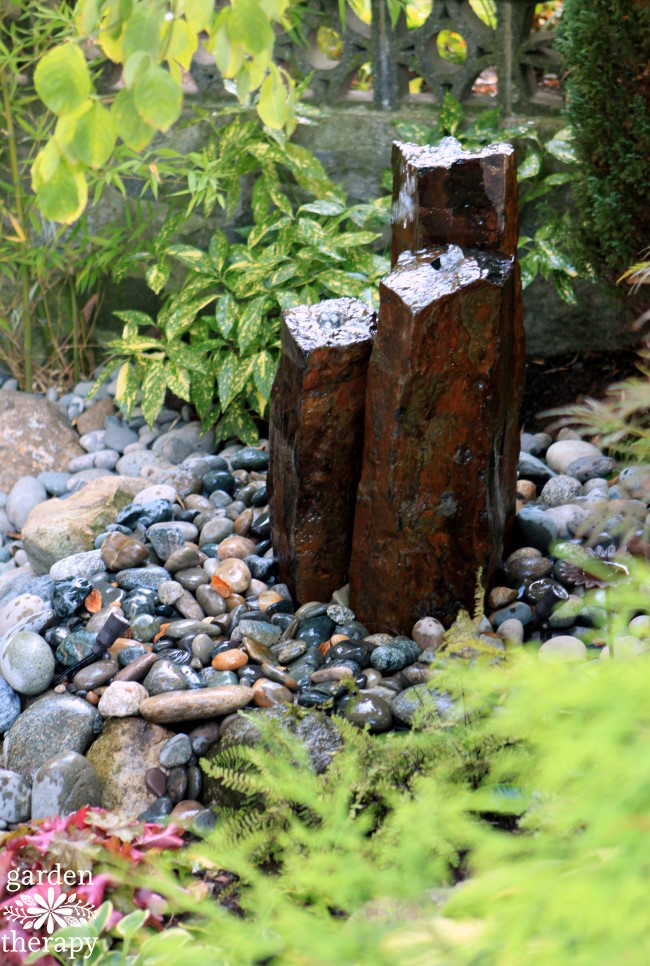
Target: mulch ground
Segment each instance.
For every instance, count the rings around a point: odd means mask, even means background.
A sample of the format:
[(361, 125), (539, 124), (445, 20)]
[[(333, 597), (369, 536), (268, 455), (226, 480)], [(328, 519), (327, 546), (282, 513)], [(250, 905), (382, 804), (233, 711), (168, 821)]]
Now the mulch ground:
[(540, 418), (539, 414), (551, 408), (582, 401), (587, 397), (602, 399), (608, 386), (638, 373), (637, 366), (640, 357), (632, 350), (622, 350), (617, 352), (588, 352), (555, 357), (548, 359), (534, 358), (527, 361), (525, 390), (521, 413), (521, 422), (527, 432), (541, 431), (553, 419)]

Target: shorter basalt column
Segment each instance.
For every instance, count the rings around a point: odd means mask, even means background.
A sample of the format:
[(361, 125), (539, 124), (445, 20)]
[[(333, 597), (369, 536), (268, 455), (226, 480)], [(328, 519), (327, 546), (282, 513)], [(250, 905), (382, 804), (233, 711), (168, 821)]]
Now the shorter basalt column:
[(524, 363), (522, 312), (515, 260), (498, 254), (449, 246), (401, 256), (394, 271), (381, 282), (379, 325), (368, 373), (363, 471), (358, 493), (350, 574), (352, 607), (358, 619), (374, 630), (405, 631), (423, 615), (435, 616), (448, 626), (461, 608), (472, 609), (479, 567), (486, 582), (500, 561), (505, 530), (514, 513), (519, 436), (518, 415)]
[(354, 511), (362, 459), (367, 369), (375, 330), (375, 315), (362, 301), (342, 297), (310, 306), (300, 306), (284, 312), (282, 328), (282, 356), (271, 395), (269, 494), (273, 544), (278, 557), (279, 574), (298, 601), (325, 600), (348, 579)]
[(465, 151), (454, 137), (446, 137), (436, 146), (422, 146), (394, 141), (392, 152), (393, 186), (392, 231), (392, 261), (394, 265), (403, 252), (449, 244), (495, 251), (508, 255), (516, 255), (519, 234), (518, 193), (515, 152), (511, 144), (501, 142), (473, 152)]

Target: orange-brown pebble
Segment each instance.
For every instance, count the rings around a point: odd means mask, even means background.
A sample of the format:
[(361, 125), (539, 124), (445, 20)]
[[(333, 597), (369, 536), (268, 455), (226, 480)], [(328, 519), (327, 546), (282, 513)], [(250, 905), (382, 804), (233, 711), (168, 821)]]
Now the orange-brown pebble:
[(242, 560), (247, 556), (254, 554), (256, 545), (255, 541), (243, 536), (235, 534), (227, 537), (219, 543), (217, 550), (219, 559), (223, 561), (227, 560), (238, 559)]
[(170, 819), (180, 822), (192, 820), (198, 812), (202, 811), (204, 807), (201, 803), (191, 800), (184, 800), (177, 803), (170, 814)]
[(96, 706), (99, 702), (99, 697), (93, 691), (89, 691), (86, 695), (86, 700), (90, 703)]
[(266, 590), (259, 595), (258, 600), (259, 610), (264, 611), (273, 604), (283, 600), (282, 595), (273, 590)]
[(245, 666), (248, 662), (248, 656), (242, 650), (236, 649), (232, 649), (217, 654), (211, 663), (213, 668), (223, 671), (230, 670), (236, 670)]
[(270, 707), (277, 704), (293, 702), (293, 697), (290, 691), (282, 685), (264, 678), (259, 678), (253, 685), (253, 701), (259, 707)]
[(242, 536), (246, 536), (249, 531), (253, 521), (254, 516), (252, 508), (247, 508), (234, 520), (234, 526), (235, 534)]
[(345, 641), (349, 640), (348, 636), (344, 634), (334, 634), (331, 638), (331, 645), (335, 645)]
[(234, 610), (238, 606), (242, 604), (246, 604), (245, 598), (239, 594), (233, 593), (226, 599), (226, 604), (227, 612)]
[(536, 496), (536, 485), (531, 481), (524, 479), (517, 480), (516, 490), (518, 498), (526, 502), (533, 500)]

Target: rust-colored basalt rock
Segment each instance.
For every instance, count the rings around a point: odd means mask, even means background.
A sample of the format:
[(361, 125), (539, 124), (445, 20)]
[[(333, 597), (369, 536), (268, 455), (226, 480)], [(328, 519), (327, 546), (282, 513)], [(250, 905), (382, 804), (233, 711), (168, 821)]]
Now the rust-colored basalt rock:
[(361, 470), (367, 368), (375, 329), (375, 314), (358, 299), (339, 298), (311, 306), (299, 306), (284, 313), (282, 331), (282, 356), (272, 393), (270, 421), (270, 444), (269, 497), (274, 549), (277, 553), (280, 576), (298, 601), (327, 600), (333, 591), (347, 581), (356, 493)]
[(494, 144), (475, 152), (464, 151), (456, 138), (443, 138), (437, 147), (394, 142), (392, 154), (393, 183), (392, 234), (392, 265), (402, 253), (448, 244), (500, 252), (506, 255), (516, 255), (518, 239), (518, 195), (515, 154), (512, 145), (505, 143)]
[(524, 342), (518, 269), (513, 257), (452, 246), (401, 255), (395, 270), (381, 283), (378, 332), (368, 371), (363, 470), (358, 493), (351, 566), (351, 605), (359, 619), (374, 630), (407, 631), (421, 616), (435, 616), (448, 626), (461, 608), (472, 608), (479, 567), (487, 581), (501, 557), (504, 531), (514, 512), (519, 435), (518, 416), (524, 364)]

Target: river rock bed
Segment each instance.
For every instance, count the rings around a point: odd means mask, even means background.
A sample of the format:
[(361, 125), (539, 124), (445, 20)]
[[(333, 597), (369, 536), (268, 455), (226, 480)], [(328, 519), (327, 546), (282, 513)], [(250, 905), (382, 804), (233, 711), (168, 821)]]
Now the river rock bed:
[[(433, 685), (445, 628), (433, 617), (424, 617), (405, 633), (379, 631), (357, 622), (344, 586), (327, 601), (295, 601), (276, 575), (266, 491), (268, 443), (252, 447), (231, 441), (215, 454), (214, 433), (202, 434), (189, 408), (164, 410), (151, 430), (137, 408), (126, 423), (113, 407), (114, 383), (88, 401), (89, 382), (59, 400), (29, 397), (29, 406), (53, 408), (77, 429), (79, 452), (63, 467), (37, 461), (0, 496), (0, 720), (4, 768), (0, 770), (0, 828), (52, 814), (66, 814), (85, 804), (115, 808), (151, 821), (168, 816), (209, 828), (217, 795), (201, 769), (200, 758), (237, 741), (254, 740), (254, 715), (274, 716), (298, 733), (320, 771), (340, 746), (336, 715), (377, 733), (407, 726), (422, 708), (445, 719), (457, 713), (452, 699)], [(577, 659), (608, 654), (592, 607), (583, 601), (584, 591), (595, 583), (582, 569), (550, 555), (555, 541), (586, 543), (619, 575), (628, 551), (644, 553), (650, 467), (621, 471), (595, 447), (563, 429), (555, 440), (546, 433), (522, 434), (514, 544), (487, 596), (487, 611), (476, 633), (498, 651), (527, 642), (545, 659)], [(644, 650), (650, 642), (649, 619), (641, 614), (630, 625), (630, 649)], [(30, 458), (27, 424), (20, 468)], [(621, 521), (633, 538), (622, 546)], [(0, 397), (24, 396), (11, 389), (0, 390)], [(287, 717), (288, 705), (303, 710)]]

